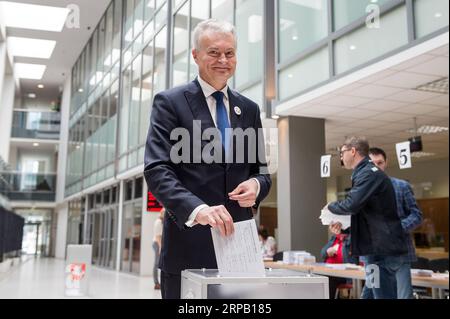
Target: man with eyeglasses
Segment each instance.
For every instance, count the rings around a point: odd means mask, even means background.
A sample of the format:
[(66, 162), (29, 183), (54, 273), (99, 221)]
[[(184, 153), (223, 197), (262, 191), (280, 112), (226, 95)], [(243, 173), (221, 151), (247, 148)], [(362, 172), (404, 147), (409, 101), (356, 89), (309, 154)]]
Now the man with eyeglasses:
[(374, 299), (397, 299), (397, 290), (396, 273), (402, 265), (402, 256), (408, 252), (405, 242), (405, 235), (398, 215), (394, 188), (388, 176), (374, 165), (369, 157), (369, 144), (366, 139), (358, 137), (352, 137), (346, 140), (340, 151), (341, 160), (346, 169), (353, 170), (352, 179), (352, 187), (344, 200), (330, 203), (327, 208), (333, 213), (339, 215), (351, 215), (352, 255), (357, 256), (365, 263), (366, 279), (366, 288), (372, 290)]

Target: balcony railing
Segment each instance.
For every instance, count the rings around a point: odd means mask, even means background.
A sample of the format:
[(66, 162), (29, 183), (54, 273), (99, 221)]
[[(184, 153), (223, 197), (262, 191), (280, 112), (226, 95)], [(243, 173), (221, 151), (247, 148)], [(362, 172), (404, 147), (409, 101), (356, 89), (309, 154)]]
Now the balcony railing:
[(53, 140), (59, 140), (60, 122), (60, 114), (56, 112), (36, 112), (14, 111), (13, 125), (12, 128), (11, 137), (16, 138), (44, 139)]
[(56, 174), (37, 174), (31, 173), (9, 172), (0, 172), (0, 193), (7, 197), (11, 201), (55, 201), (56, 185)]

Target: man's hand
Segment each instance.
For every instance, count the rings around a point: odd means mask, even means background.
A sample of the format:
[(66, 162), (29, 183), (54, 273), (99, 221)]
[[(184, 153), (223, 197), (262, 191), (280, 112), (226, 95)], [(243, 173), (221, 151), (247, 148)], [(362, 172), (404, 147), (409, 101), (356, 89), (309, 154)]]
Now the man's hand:
[(329, 229), (332, 234), (337, 235), (341, 234), (342, 226), (342, 224), (338, 222), (339, 223), (334, 223), (330, 224)]
[(258, 187), (257, 183), (254, 179), (250, 179), (238, 185), (236, 189), (229, 193), (229, 197), (230, 199), (238, 202), (241, 207), (246, 208), (254, 206), (256, 201)]
[(199, 224), (204, 225), (209, 225), (213, 228), (219, 228), (221, 235), (225, 237), (234, 234), (234, 228), (233, 219), (227, 210), (224, 206), (214, 206), (212, 207), (208, 207), (201, 210), (197, 215), (195, 221)]

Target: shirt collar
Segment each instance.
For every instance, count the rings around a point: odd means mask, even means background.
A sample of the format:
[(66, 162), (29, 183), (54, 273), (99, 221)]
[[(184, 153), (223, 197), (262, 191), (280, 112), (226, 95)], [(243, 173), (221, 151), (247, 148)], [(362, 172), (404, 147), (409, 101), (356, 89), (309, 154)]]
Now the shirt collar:
[[(201, 78), (199, 74), (198, 79), (198, 81), (203, 92), (206, 98), (209, 98), (212, 94), (216, 92), (217, 90), (208, 83)], [(224, 95), (226, 99), (227, 101), (228, 99), (228, 85), (226, 85), (221, 91)]]

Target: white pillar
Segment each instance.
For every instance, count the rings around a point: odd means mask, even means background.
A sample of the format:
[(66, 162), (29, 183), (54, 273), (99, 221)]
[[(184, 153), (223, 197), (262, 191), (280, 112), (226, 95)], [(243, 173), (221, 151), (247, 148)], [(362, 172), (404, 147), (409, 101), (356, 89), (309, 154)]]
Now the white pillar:
[(279, 131), (279, 145), (278, 188), (278, 224), (279, 250), (305, 250), (318, 257), (321, 249), (327, 241), (327, 228), (321, 224), (319, 218), (321, 209), (326, 205), (326, 181), (320, 177), (320, 157), (325, 154), (325, 121), (321, 119), (294, 117), (282, 118), (278, 123)]
[(69, 121), (71, 98), (71, 75), (69, 74), (65, 83), (63, 91), (60, 115), (61, 113), (60, 136), (60, 140), (58, 154), (57, 172), (56, 195), (56, 202), (61, 203), (64, 199), (65, 187), (67, 154), (68, 148), (69, 125)]
[[(14, 100), (15, 92), (15, 83), (13, 75), (8, 74), (4, 75), (2, 82), (2, 74), (0, 69), (0, 134), (3, 136), (0, 140), (0, 155), (4, 161), (9, 162), (10, 141), (12, 124), (13, 116)], [(0, 54), (0, 64), (2, 63), (1, 60), (1, 51)]]
[(68, 220), (68, 203), (63, 203), (62, 205), (58, 206), (57, 211), (57, 223), (56, 240), (55, 257), (58, 259), (65, 259), (66, 251), (67, 228)]

